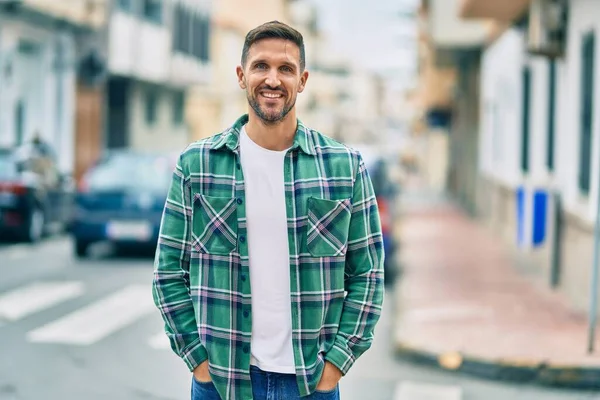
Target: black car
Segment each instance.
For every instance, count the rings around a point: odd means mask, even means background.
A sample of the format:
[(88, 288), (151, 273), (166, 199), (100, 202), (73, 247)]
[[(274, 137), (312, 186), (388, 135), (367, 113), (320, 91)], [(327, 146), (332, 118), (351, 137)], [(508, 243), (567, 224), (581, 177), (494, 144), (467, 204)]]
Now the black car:
[(0, 235), (20, 241), (36, 242), (47, 233), (65, 230), (69, 226), (74, 194), (74, 187), (73, 182), (69, 175), (64, 175), (60, 173), (53, 158), (24, 147), (18, 148), (6, 148), (0, 149)]

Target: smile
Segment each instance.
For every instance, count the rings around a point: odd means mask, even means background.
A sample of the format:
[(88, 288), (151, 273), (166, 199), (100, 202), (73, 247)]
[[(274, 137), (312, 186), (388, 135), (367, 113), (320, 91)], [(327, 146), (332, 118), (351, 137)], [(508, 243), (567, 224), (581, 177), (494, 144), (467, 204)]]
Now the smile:
[(260, 93), (263, 97), (271, 99), (275, 99), (283, 97), (283, 95), (281, 94), (275, 93), (263, 92), (261, 93)]

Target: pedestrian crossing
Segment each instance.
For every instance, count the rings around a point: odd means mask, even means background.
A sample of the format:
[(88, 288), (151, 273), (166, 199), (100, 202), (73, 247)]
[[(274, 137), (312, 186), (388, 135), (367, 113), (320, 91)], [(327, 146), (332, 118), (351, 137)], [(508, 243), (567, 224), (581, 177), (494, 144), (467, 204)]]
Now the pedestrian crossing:
[[(153, 303), (150, 285), (129, 284), (98, 296), (91, 294), (92, 283), (73, 280), (54, 280), (28, 283), (0, 294), (0, 339), (6, 327), (15, 324), (24, 323), (23, 334), (26, 342), (33, 346), (50, 344), (55, 345), (81, 347), (95, 345), (126, 329), (130, 329), (153, 314), (156, 322), (137, 343), (153, 351), (170, 353), (170, 343), (163, 329), (163, 324)], [(401, 381), (396, 384), (391, 400), (462, 400), (463, 396), (461, 388), (457, 386), (448, 386), (409, 381)], [(32, 326), (31, 321), (43, 321), (37, 326)], [(60, 315), (60, 309), (69, 309), (66, 313)], [(342, 397), (352, 399), (351, 392)], [(45, 315), (51, 315), (53, 319), (48, 321)], [(75, 310), (70, 302), (76, 302)]]
[[(27, 284), (0, 294), (0, 329), (8, 325), (43, 317), (45, 312), (56, 314), (55, 309), (75, 300), (84, 300), (84, 304), (77, 309), (25, 332), (25, 340), (30, 343), (70, 345), (75, 346), (89, 346), (131, 326), (152, 314), (156, 314), (156, 320), (160, 321), (157, 310), (153, 303), (150, 286), (146, 285), (134, 284), (127, 285), (101, 297), (85, 302), (87, 291), (86, 283), (79, 281), (41, 281)], [(153, 349), (165, 350), (171, 347), (159, 321), (154, 331), (148, 332), (148, 336), (143, 343)]]
[(15, 321), (42, 310), (79, 296), (83, 293), (83, 284), (80, 282), (41, 282), (31, 284), (22, 288), (13, 290), (0, 298), (0, 319)]
[(144, 316), (156, 310), (150, 296), (150, 290), (147, 286), (132, 285), (93, 304), (85, 307), (62, 318), (32, 331), (27, 334), (28, 339), (32, 342), (57, 343), (77, 345), (90, 345)]

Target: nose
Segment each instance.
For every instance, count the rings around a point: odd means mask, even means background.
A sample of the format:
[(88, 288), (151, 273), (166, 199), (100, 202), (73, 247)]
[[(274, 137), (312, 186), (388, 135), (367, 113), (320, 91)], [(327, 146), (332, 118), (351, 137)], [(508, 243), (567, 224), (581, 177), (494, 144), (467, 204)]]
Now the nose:
[(268, 74), (266, 78), (265, 82), (268, 86), (272, 88), (276, 88), (280, 86), (281, 83), (279, 78), (277, 69), (271, 69)]

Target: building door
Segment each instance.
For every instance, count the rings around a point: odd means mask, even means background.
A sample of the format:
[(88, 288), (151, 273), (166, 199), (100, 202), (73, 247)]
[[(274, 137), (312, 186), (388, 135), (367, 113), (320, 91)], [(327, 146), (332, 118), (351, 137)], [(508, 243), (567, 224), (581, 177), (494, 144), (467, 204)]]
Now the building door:
[(107, 147), (112, 149), (117, 148), (124, 148), (129, 146), (129, 108), (128, 103), (130, 91), (129, 88), (129, 79), (112, 77), (108, 82), (108, 117)]

